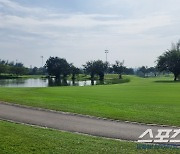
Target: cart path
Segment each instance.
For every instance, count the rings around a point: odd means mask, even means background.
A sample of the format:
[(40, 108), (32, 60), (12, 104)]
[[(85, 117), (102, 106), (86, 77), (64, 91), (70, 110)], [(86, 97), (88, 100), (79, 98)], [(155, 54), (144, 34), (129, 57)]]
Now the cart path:
[[(0, 102), (0, 119), (4, 120), (8, 120), (20, 123), (22, 123), (34, 125), (61, 130), (65, 131), (82, 133), (83, 134), (87, 134), (91, 135), (117, 139), (132, 141), (138, 141), (138, 137), (144, 132), (148, 129), (152, 129), (154, 136), (157, 135), (157, 130), (160, 129), (180, 129), (180, 128), (176, 127), (166, 126), (148, 125), (135, 123), (125, 122), (120, 121), (106, 120), (98, 118), (79, 115), (74, 114), (48, 110), (22, 106), (18, 105), (14, 105), (9, 103)], [(147, 139), (149, 135), (148, 135), (143, 138), (143, 139)], [(180, 140), (180, 134), (177, 139)], [(179, 145), (180, 145), (180, 143), (175, 143)], [(171, 135), (174, 133), (170, 134)]]

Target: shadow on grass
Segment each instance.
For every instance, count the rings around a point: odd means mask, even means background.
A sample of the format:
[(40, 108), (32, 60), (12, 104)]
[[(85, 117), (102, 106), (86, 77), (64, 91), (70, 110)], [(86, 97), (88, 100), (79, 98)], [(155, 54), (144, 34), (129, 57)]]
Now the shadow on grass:
[(153, 82), (160, 83), (180, 83), (180, 79), (179, 81), (169, 80), (158, 80)]
[(107, 85), (112, 84), (120, 84), (130, 82), (130, 79), (128, 78), (124, 78), (126, 79), (113, 79), (105, 80), (105, 84)]

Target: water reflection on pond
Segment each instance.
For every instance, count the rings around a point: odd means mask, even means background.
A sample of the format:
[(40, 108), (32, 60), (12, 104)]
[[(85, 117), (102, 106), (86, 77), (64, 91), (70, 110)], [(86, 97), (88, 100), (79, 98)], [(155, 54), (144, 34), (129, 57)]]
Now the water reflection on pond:
[(0, 82), (0, 87), (44, 87), (61, 86), (85, 86), (96, 85), (97, 83), (95, 80), (94, 83), (90, 80), (82, 81), (73, 80), (75, 81), (69, 80), (65, 80), (61, 79), (63, 80), (47, 79), (1, 79)]

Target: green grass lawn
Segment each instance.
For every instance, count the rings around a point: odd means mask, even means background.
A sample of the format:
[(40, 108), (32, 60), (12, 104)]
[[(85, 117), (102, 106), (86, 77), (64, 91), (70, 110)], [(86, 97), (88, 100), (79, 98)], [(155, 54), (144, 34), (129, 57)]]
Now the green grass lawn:
[(172, 125), (180, 126), (180, 82), (175, 83), (170, 81), (174, 79), (169, 77), (147, 78), (141, 78), (133, 76), (126, 76), (126, 78), (130, 78), (130, 82), (125, 83), (121, 84), (107, 85), (97, 86), (75, 87), (62, 87), (40, 88), (0, 88), (0, 100), (15, 103), (31, 106), (51, 109), (71, 112), (90, 115), (110, 118), (124, 120), (141, 122), (148, 123), (152, 123)]
[(159, 150), (149, 149), (147, 150), (137, 149), (137, 143), (124, 142), (96, 137), (93, 137), (76, 134), (69, 133), (65, 132), (62, 132), (50, 129), (45, 129), (34, 127), (23, 125), (0, 121), (0, 154), (28, 154), (32, 153), (37, 154), (43, 153), (43, 154), (47, 153), (48, 154), (53, 153), (53, 154), (57, 153), (70, 154), (77, 153), (88, 154), (92, 153), (93, 154), (97, 153), (108, 154), (113, 153), (113, 154), (117, 153), (122, 154), (147, 154), (145, 153), (152, 154), (174, 154), (180, 152), (180, 149), (157, 149)]

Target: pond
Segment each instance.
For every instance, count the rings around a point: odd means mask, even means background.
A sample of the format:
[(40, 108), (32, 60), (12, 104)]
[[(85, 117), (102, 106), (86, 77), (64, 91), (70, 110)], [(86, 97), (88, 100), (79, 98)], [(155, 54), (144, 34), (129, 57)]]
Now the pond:
[(42, 78), (35, 79), (29, 78), (31, 79), (24, 79), (20, 78), (22, 79), (1, 79), (0, 82), (0, 87), (44, 87), (61, 86), (85, 86), (96, 85), (97, 83), (95, 80), (93, 84), (91, 80), (82, 81), (62, 80), (58, 80), (58, 81), (54, 79), (40, 79)]

